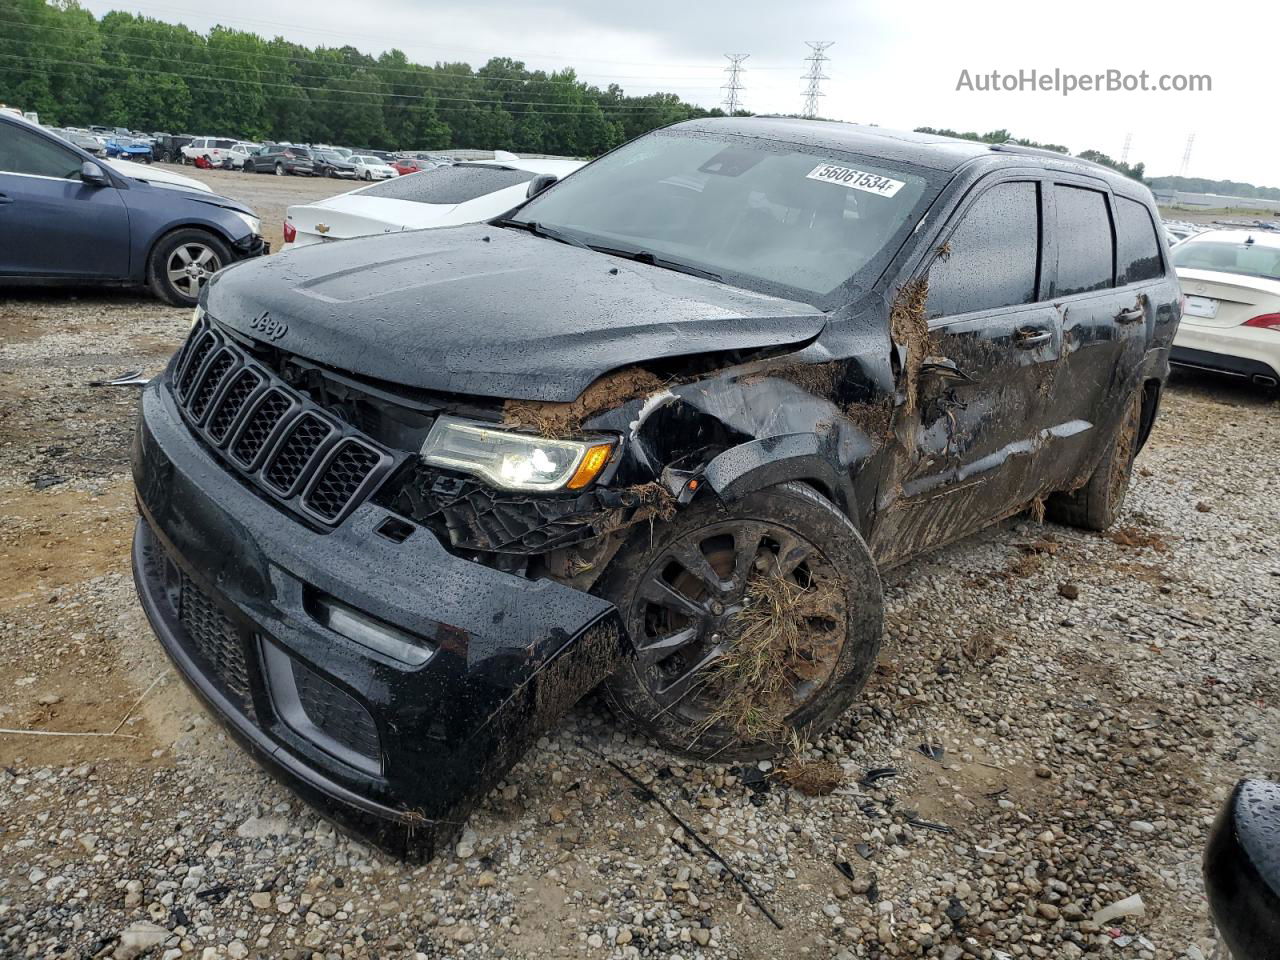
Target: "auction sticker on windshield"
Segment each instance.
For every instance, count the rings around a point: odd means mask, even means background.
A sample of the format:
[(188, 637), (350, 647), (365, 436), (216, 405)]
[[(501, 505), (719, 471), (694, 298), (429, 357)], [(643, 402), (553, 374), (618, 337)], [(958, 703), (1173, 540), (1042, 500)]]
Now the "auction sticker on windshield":
[(906, 183), (887, 177), (833, 164), (824, 164), (817, 166), (805, 176), (808, 178), (841, 185), (847, 187), (892, 198)]

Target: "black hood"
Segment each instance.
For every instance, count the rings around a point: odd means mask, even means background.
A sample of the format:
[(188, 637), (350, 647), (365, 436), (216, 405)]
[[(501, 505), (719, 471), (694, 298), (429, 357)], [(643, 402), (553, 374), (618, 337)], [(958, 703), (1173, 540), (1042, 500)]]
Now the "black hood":
[(783, 346), (811, 339), (823, 329), (826, 315), (814, 307), (575, 247), (519, 231), (483, 225), (405, 232), (317, 245), (243, 263), (217, 276), (208, 288), (206, 307), (212, 318), (252, 338), (263, 339), (250, 323), (266, 311), (274, 322), (264, 329), (279, 333), (273, 344), (286, 351), (351, 373), (424, 389), (491, 397), (551, 401), (571, 401), (603, 373), (635, 363), (682, 355)]

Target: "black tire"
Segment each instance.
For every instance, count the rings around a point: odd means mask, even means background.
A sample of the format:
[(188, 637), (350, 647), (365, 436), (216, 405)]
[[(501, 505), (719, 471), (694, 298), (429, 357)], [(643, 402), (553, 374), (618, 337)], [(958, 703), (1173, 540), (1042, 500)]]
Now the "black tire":
[(172, 152), (166, 151), (162, 153), (160, 160), (164, 163), (173, 163), (173, 157)]
[[(603, 685), (614, 710), (670, 750), (705, 759), (730, 760), (757, 759), (778, 754), (794, 731), (806, 737), (825, 730), (850, 706), (869, 678), (880, 648), (883, 623), (881, 580), (868, 548), (855, 527), (831, 502), (803, 483), (786, 483), (754, 492), (726, 507), (713, 498), (696, 501), (668, 523), (640, 524), (602, 578), (596, 590), (618, 606), (637, 655)], [(714, 664), (719, 671), (736, 650), (743, 630), (746, 587), (765, 575), (772, 563), (795, 594), (793, 621), (812, 649), (791, 656), (758, 658), (783, 685), (775, 682), (768, 729), (749, 729), (723, 715), (725, 703), (746, 701), (754, 710), (756, 691), (737, 686), (729, 697), (720, 697), (725, 675), (706, 672)], [(819, 609), (799, 615), (802, 603), (822, 596)], [(691, 603), (702, 611), (695, 618), (684, 612)], [(758, 623), (774, 624), (778, 618), (763, 617)], [(698, 639), (678, 640), (692, 631)]]
[(278, 161), (274, 166), (274, 174), (277, 176), (285, 176), (285, 169), (283, 165)]
[(1143, 393), (1138, 389), (1127, 405), (1122, 422), (1111, 444), (1086, 483), (1075, 491), (1053, 493), (1046, 502), (1046, 516), (1055, 522), (1088, 530), (1101, 531), (1108, 529), (1120, 515), (1128, 488), (1137, 451)]
[[(231, 250), (222, 239), (207, 231), (195, 228), (178, 229), (161, 238), (153, 248), (148, 259), (148, 286), (157, 297), (176, 306), (195, 306), (200, 290), (214, 272), (230, 264), (234, 259)], [(185, 283), (180, 279), (175, 279), (171, 271), (179, 264), (185, 265), (184, 260), (201, 264), (201, 273), (188, 275)], [(206, 250), (209, 256), (208, 260), (203, 260)]]

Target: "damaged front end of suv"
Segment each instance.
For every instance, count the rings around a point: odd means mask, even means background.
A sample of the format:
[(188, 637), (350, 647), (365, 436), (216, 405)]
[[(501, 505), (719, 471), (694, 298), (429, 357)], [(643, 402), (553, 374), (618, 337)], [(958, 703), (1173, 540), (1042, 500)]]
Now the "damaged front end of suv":
[[(967, 368), (1001, 374), (982, 338), (949, 345), (925, 323), (928, 269), (941, 247), (928, 211), (962, 196), (984, 170), (957, 175), (979, 147), (926, 146), (853, 128), (767, 120), (690, 123), (633, 141), (492, 224), (343, 241), (235, 267), (210, 283), (187, 343), (143, 394), (133, 462), (140, 512), (133, 561), (142, 603), (164, 646), (192, 687), (258, 760), (331, 817), (401, 855), (429, 856), (461, 826), (471, 808), (578, 698), (602, 683), (616, 708), (667, 747), (717, 759), (770, 755), (790, 734), (824, 729), (850, 704), (874, 667), (882, 625), (878, 568), (964, 534), (1057, 489), (1076, 489), (1097, 470), (1102, 447), (1079, 450), (1056, 478), (1029, 467), (1063, 431), (982, 450), (1011, 397), (957, 399)], [(1136, 352), (1113, 388), (1130, 396), (1147, 368), (1157, 383), (1162, 356)], [(1119, 414), (1099, 418), (1099, 434), (1128, 430)], [(979, 492), (964, 457), (989, 472)], [(1050, 402), (1055, 386), (1027, 388)]]

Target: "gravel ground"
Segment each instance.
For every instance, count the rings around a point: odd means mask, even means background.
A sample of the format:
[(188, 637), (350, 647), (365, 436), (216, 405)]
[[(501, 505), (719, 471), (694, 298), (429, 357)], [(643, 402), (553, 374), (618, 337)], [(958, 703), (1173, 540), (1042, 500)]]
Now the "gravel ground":
[[(22, 957), (681, 957), (1200, 958), (1214, 950), (1198, 868), (1208, 823), (1238, 776), (1280, 774), (1280, 558), (1280, 403), (1218, 380), (1175, 376), (1152, 441), (1141, 455), (1123, 526), (1104, 537), (1018, 518), (888, 575), (889, 635), (877, 674), (860, 704), (802, 758), (835, 764), (841, 781), (832, 794), (808, 797), (758, 768), (686, 764), (632, 736), (594, 700), (581, 704), (487, 799), (454, 852), (421, 867), (395, 863), (331, 829), (230, 744), (169, 670), (133, 598), (127, 556), (133, 501), (125, 463), (137, 388), (91, 388), (86, 381), (128, 369), (156, 370), (186, 332), (187, 314), (127, 295), (45, 295), (0, 301), (0, 726), (32, 732), (0, 736), (0, 956)], [(601, 756), (632, 770), (721, 853), (783, 925), (777, 930), (732, 880)], [(1099, 909), (1138, 894), (1142, 914), (1098, 919)], [(873, 783), (865, 775), (879, 767), (896, 772)]]

